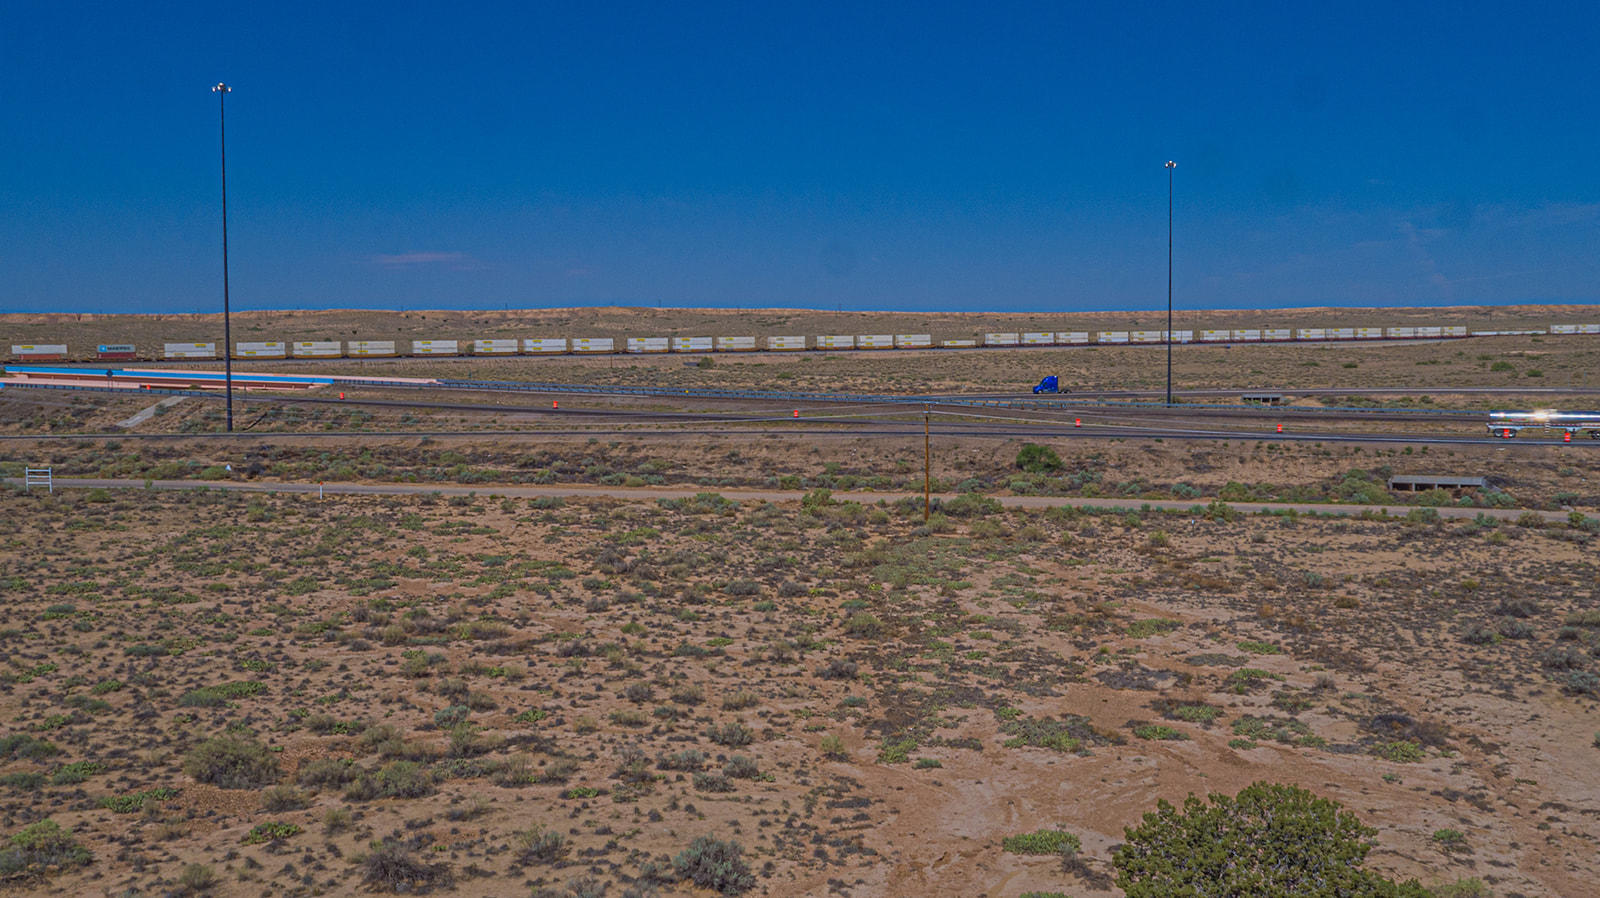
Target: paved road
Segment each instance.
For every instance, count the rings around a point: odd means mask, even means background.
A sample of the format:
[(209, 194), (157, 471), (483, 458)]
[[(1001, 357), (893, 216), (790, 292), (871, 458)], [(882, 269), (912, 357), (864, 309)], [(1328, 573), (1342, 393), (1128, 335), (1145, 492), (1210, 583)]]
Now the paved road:
[[(511, 486), (479, 485), (466, 486), (389, 483), (307, 483), (255, 481), (139, 480), (82, 478), (55, 478), (55, 486), (60, 489), (91, 488), (181, 490), (211, 489), (258, 493), (280, 493), (322, 495), (420, 495), (505, 497), (530, 499), (544, 497), (618, 499), (636, 501), (689, 497), (710, 492), (735, 501), (799, 502), (805, 491), (694, 487), (628, 487), (572, 485)], [(1097, 509), (1187, 511), (1205, 506), (1209, 501), (1033, 496), (995, 496), (1004, 507), (1015, 508), (1081, 507)], [(1350, 516), (1365, 513), (1403, 516), (1417, 507), (1401, 505), (1329, 505), (1305, 503), (1228, 502), (1230, 507), (1242, 513), (1294, 513)], [(1444, 507), (1435, 509), (1442, 519), (1471, 519), (1481, 514), (1499, 520), (1514, 520), (1530, 512), (1547, 521), (1565, 522), (1569, 512)], [(866, 504), (910, 498), (920, 500), (922, 493), (833, 491), (835, 501), (854, 501)], [(958, 494), (942, 493), (933, 496), (945, 502), (956, 498)], [(6, 477), (5, 484), (21, 487), (21, 479)]]

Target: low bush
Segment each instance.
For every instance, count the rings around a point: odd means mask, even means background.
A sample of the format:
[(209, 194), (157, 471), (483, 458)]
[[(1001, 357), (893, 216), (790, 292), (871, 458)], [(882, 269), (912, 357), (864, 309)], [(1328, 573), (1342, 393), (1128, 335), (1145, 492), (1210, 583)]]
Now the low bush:
[(31, 879), (55, 870), (65, 870), (87, 865), (92, 859), (90, 852), (78, 843), (71, 832), (49, 818), (26, 827), (12, 835), (0, 852), (0, 879), (11, 880)]
[(742, 849), (736, 842), (720, 840), (711, 836), (700, 836), (673, 859), (673, 866), (679, 878), (691, 881), (698, 887), (713, 889), (725, 895), (739, 894), (754, 887), (756, 880), (749, 867), (742, 859)]
[(183, 764), (183, 770), (197, 781), (228, 789), (245, 789), (260, 788), (275, 783), (280, 775), (279, 763), (276, 755), (260, 742), (246, 737), (223, 735), (205, 741), (189, 752)]
[(513, 836), (516, 847), (516, 864), (525, 865), (535, 863), (555, 863), (565, 856), (569, 850), (565, 837), (559, 832), (547, 828), (542, 825), (536, 825), (529, 829), (518, 832)]
[(413, 857), (413, 846), (396, 839), (389, 838), (373, 845), (372, 851), (360, 860), (364, 884), (373, 889), (398, 893), (424, 890), (435, 886), (448, 887), (453, 879), (449, 864), (430, 864)]
[(1033, 855), (1052, 855), (1075, 856), (1081, 848), (1081, 841), (1076, 835), (1059, 830), (1038, 830), (1038, 831), (1005, 837), (1002, 842), (1003, 851), (1016, 854)]

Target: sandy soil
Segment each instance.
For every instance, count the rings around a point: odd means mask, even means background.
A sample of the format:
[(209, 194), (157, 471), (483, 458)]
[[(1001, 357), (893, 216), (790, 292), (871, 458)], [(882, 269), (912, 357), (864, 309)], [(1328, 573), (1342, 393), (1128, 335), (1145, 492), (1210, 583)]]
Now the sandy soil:
[[(1583, 895), (1595, 871), (1596, 700), (1562, 691), (1568, 670), (1548, 666), (1558, 648), (1589, 669), (1600, 632), (1561, 621), (1596, 604), (1592, 534), (1567, 528), (1123, 515), (1092, 516), (982, 511), (921, 526), (920, 510), (691, 503), (546, 502), (79, 493), (6, 497), (3, 628), (12, 646), (0, 706), (13, 732), (51, 742), (55, 755), (0, 761), (10, 779), (1, 795), (7, 831), (46, 816), (72, 828), (96, 860), (25, 886), (40, 895), (170, 890), (188, 864), (208, 864), (221, 878), (216, 894), (334, 894), (358, 890), (371, 841), (397, 834), (419, 858), (450, 864), (457, 892), (488, 895), (590, 875), (622, 886), (702, 833), (739, 840), (765, 894), (1016, 894), (1033, 889), (1108, 896), (1109, 849), (1156, 799), (1240, 788), (1254, 780), (1294, 782), (1344, 802), (1380, 831), (1373, 867), (1434, 883), (1479, 876), (1500, 895)], [(264, 810), (262, 792), (200, 785), (182, 769), (187, 752), (223, 729), (250, 734), (279, 751), (279, 782), (293, 785), (315, 759), (346, 757), (365, 770), (419, 757), (434, 781), (424, 797), (367, 799), (334, 782), (299, 787), (303, 808)], [(1086, 860), (1077, 871), (999, 850), (1001, 837), (1058, 825), (1082, 838)], [(1006, 746), (1013, 722), (1076, 721), (1079, 751)], [(517, 835), (538, 824), (565, 834), (569, 849), (558, 862), (519, 861)], [(259, 682), (260, 693), (197, 707), (190, 691), (227, 682)], [(166, 787), (178, 794), (121, 814), (100, 801)], [(294, 823), (304, 831), (260, 846), (240, 842), (261, 822)], [(704, 770), (662, 770), (659, 761), (691, 748), (705, 753)], [(758, 779), (714, 777), (734, 753), (754, 759)], [(1141, 740), (1132, 730), (1149, 721), (1169, 725), (1182, 741)], [(1217, 709), (1210, 724), (1166, 718), (1180, 704)], [(99, 763), (81, 785), (51, 785), (65, 766)], [(1469, 852), (1442, 852), (1433, 833), (1463, 831)], [(1373, 753), (1409, 741), (1417, 761), (1384, 761)], [(713, 734), (738, 722), (750, 744), (718, 745)], [(440, 724), (455, 713), (470, 721), (464, 736)]]

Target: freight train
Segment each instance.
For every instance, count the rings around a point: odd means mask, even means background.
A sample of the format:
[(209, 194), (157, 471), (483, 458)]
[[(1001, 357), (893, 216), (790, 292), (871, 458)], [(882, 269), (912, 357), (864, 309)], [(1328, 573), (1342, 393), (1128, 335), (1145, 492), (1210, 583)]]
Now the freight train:
[[(1194, 344), (1309, 343), (1459, 339), (1467, 337), (1526, 335), (1600, 335), (1600, 324), (1554, 324), (1544, 328), (1517, 330), (1472, 330), (1460, 325), (1373, 327), (1250, 328), (1241, 329), (1030, 332), (992, 332), (973, 338), (935, 340), (930, 334), (864, 334), (668, 337), (567, 337), (387, 340), (235, 342), (231, 358), (244, 360), (538, 356), (636, 354), (906, 350)], [(12, 344), (10, 358), (15, 362), (78, 361), (149, 361), (220, 360), (217, 342), (164, 343), (157, 349), (126, 344), (99, 344), (93, 352), (72, 353), (66, 344)]]

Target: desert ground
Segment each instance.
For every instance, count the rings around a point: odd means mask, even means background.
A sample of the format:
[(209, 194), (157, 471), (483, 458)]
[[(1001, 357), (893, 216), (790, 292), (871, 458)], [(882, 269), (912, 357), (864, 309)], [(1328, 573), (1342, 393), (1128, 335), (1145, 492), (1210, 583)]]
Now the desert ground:
[[(750, 876), (722, 881), (729, 895), (1118, 895), (1110, 854), (1155, 802), (1281, 781), (1339, 801), (1377, 831), (1366, 867), (1453, 896), (1585, 896), (1600, 873), (1600, 483), (1589, 447), (1073, 438), (1038, 439), (1060, 463), (1023, 465), (1023, 441), (945, 433), (934, 439), (935, 514), (923, 520), (921, 435), (698, 433), (612, 426), (591, 435), (512, 408), (440, 411), (244, 404), (255, 430), (219, 441), (217, 402), (189, 398), (129, 429), (116, 428), (150, 398), (0, 392), (0, 475), (48, 462), (59, 476), (281, 483), (568, 484), (583, 497), (348, 496), (127, 489), (0, 491), (0, 849), (50, 835), (49, 862), (5, 867), (15, 895), (333, 895), (402, 890), (471, 895), (714, 895), (683, 875), (684, 862), (737, 843)], [(504, 379), (914, 393), (1022, 391), (1043, 372), (1100, 388), (1159, 384), (1150, 348), (943, 355), (716, 358), (709, 369), (670, 359), (457, 360), (451, 370)], [(1470, 387), (1596, 386), (1594, 339), (1546, 337), (1387, 346), (1180, 349), (1180, 385), (1416, 388), (1406, 407), (1486, 408)], [(1229, 502), (1409, 503), (1407, 515), (1240, 514)], [(338, 313), (263, 317), (264, 339), (314, 339), (365, 326)], [(811, 313), (768, 312), (757, 333), (909, 330), (892, 315), (837, 327)], [(1383, 487), (1391, 472), (1484, 475), (1487, 490), (1397, 496)], [(1078, 508), (1098, 496), (1195, 501), (1175, 512)], [(107, 342), (85, 322), (61, 320), (17, 340)], [(1082, 846), (1075, 858), (1017, 850), (1038, 833), (1069, 832)], [(1452, 520), (1429, 512), (1445, 503), (1511, 514)], [(1384, 323), (1451, 321), (1438, 310), (1393, 310)], [(1053, 508), (1001, 508), (996, 495), (1060, 499)], [(804, 499), (725, 499), (732, 490), (785, 490)], [(607, 497), (621, 486), (674, 489), (656, 499)], [(996, 315), (967, 330), (1025, 328)], [(729, 312), (681, 319), (686, 334)], [(1548, 322), (1582, 312), (1509, 312)], [(421, 362), (364, 363), (411, 374)], [(478, 328), (499, 313), (447, 320)]]

